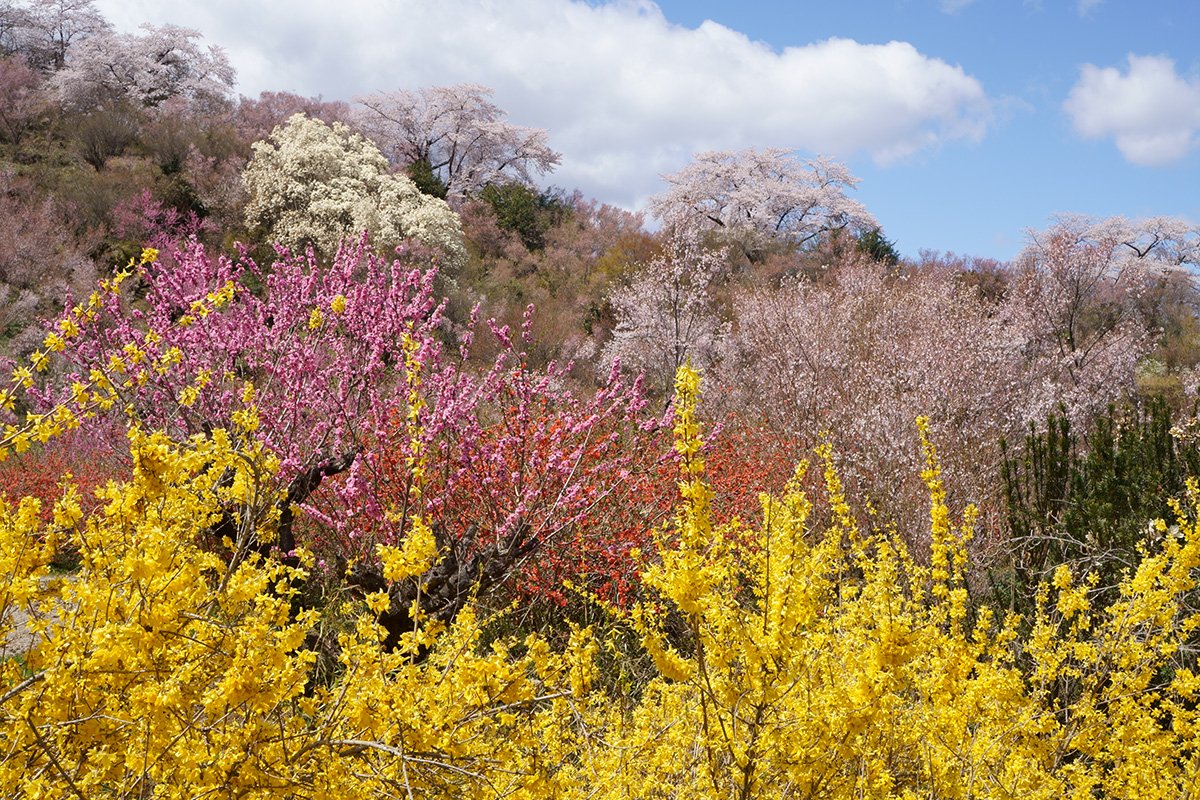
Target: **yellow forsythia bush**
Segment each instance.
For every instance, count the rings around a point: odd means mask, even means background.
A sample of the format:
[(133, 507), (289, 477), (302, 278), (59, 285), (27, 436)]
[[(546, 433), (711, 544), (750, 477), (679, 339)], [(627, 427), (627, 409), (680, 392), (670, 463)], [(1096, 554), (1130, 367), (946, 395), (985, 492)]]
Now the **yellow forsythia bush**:
[[(232, 520), (240, 538), (271, 536), (278, 498), (258, 496), (272, 465), (247, 435), (218, 432), (182, 443), (135, 430), (130, 437), (135, 469), (131, 481), (103, 489), (104, 508), (85, 518), (68, 490), (48, 526), (30, 502), (0, 507), (0, 606), (34, 612), (35, 642), (18, 653), (13, 625), (6, 626), (0, 678), (0, 791), (7, 797), (809, 798), (993, 798), (1194, 797), (1197, 792), (1197, 676), (1190, 670), (1195, 619), (1186, 604), (1200, 560), (1200, 530), (1183, 510), (1159, 552), (1146, 555), (1109, 609), (1090, 606), (1088, 578), (1061, 570), (1040, 595), (1034, 620), (1001, 619), (968, 603), (965, 572), (971, 513), (952, 523), (931, 445), (927, 446), (933, 552), (922, 567), (886, 532), (859, 530), (826, 448), (817, 453), (832, 523), (814, 531), (800, 469), (780, 497), (763, 497), (760, 521), (714, 525), (696, 418), (697, 376), (686, 368), (679, 375), (676, 435), (681, 467), (679, 508), (644, 576), (653, 599), (614, 616), (639, 637), (658, 674), (636, 686), (600, 678), (597, 653), (606, 645), (588, 630), (572, 629), (561, 652), (534, 636), (482, 645), (483, 621), (470, 606), (447, 628), (426, 625), (394, 652), (384, 652), (370, 597), (348, 609), (335, 677), (316, 681), (306, 638), (316, 621), (294, 598), (306, 569), (273, 563), (232, 542), (237, 557), (218, 557), (206, 538), (218, 522)], [(79, 572), (48, 581), (44, 564), (64, 540), (81, 551)]]
[[(1198, 787), (1196, 680), (1185, 648), (1198, 621), (1183, 605), (1200, 561), (1200, 530), (1185, 518), (1157, 555), (1145, 557), (1113, 607), (1093, 610), (1088, 603), (1088, 583), (1062, 569), (1040, 598), (1036, 620), (998, 619), (987, 609), (969, 611), (965, 578), (971, 511), (957, 530), (952, 525), (932, 446), (923, 436), (929, 465), (923, 475), (931, 498), (932, 551), (928, 568), (916, 565), (895, 535), (861, 532), (849, 510), (827, 447), (819, 452), (832, 523), (818, 534), (806, 524), (812, 506), (799, 486), (805, 464), (780, 498), (765, 498), (758, 528), (713, 527), (694, 417), (697, 379), (685, 369), (677, 382), (677, 443), (683, 467), (678, 517), (660, 560), (643, 578), (662, 595), (664, 607), (635, 609), (631, 616), (661, 672), (628, 713), (609, 722), (586, 764), (615, 797), (992, 798), (1195, 797)], [(665, 611), (684, 634), (667, 630)]]
[[(26, 651), (4, 650), (0, 683), (0, 792), (6, 797), (393, 797), (410, 787), (422, 796), (491, 797), (549, 778), (569, 739), (555, 733), (572, 719), (566, 699), (586, 686), (587, 671), (569, 669), (569, 663), (587, 664), (588, 638), (580, 634), (564, 657), (532, 639), (517, 650), (501, 645), (479, 652), (480, 627), (467, 611), (447, 630), (422, 632), (420, 639), (438, 638), (430, 657), (418, 661), (408, 652), (382, 652), (383, 632), (365, 606), (341, 639), (341, 679), (328, 686), (310, 682), (315, 655), (303, 647), (316, 612), (293, 612), (293, 597), (305, 571), (249, 555), (239, 560), (218, 557), (203, 538), (232, 508), (239, 528), (251, 526), (266, 537), (276, 520), (275, 499), (255, 496), (271, 463), (251, 444), (235, 442), (222, 431), (176, 446), (163, 435), (132, 432), (133, 480), (103, 489), (104, 508), (84, 521), (71, 495), (56, 509), (54, 531), (41, 531), (35, 506), (0, 507), (0, 564), (7, 578), (0, 604), (31, 610), (38, 641)], [(46, 566), (53, 542), (46, 535), (68, 537), (81, 553), (78, 574), (46, 582)]]

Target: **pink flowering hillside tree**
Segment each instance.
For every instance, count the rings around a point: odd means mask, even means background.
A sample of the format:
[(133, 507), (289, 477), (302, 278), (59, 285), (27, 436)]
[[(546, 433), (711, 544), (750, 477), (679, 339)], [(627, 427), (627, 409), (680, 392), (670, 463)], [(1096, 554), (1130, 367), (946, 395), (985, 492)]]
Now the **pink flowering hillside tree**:
[(113, 28), (97, 7), (94, 0), (7, 0), (0, 7), (0, 50), (20, 56), (39, 70), (47, 73), (62, 70), (72, 49), (90, 37), (110, 33)]
[(447, 201), (456, 206), (488, 184), (515, 181), (532, 186), (534, 175), (549, 173), (559, 162), (561, 156), (548, 146), (546, 130), (516, 125), (507, 121), (507, 114), (491, 101), (492, 89), (476, 84), (460, 84), (419, 90), (398, 90), (357, 97), (356, 102), (363, 108), (358, 116), (359, 127), (367, 133), (394, 164), (401, 168), (423, 163), (445, 188)]
[(905, 522), (901, 529), (920, 531), (929, 506), (918, 476), (921, 462), (913, 419), (928, 414), (951, 489), (990, 512), (999, 508), (996, 492), (1001, 439), (1020, 443), (1032, 424), (1040, 424), (1061, 406), (1076, 429), (1086, 430), (1094, 416), (1136, 392), (1138, 371), (1153, 346), (1156, 333), (1139, 309), (1141, 298), (1157, 278), (1177, 272), (1197, 260), (1197, 231), (1181, 221), (1066, 218), (1030, 236), (1029, 244), (1004, 276), (1003, 288), (987, 294), (968, 287), (959, 268), (939, 264), (897, 272), (856, 255), (834, 264), (820, 280), (795, 280), (777, 289), (749, 288), (734, 296), (732, 330), (722, 349), (717, 378), (729, 391), (721, 396), (807, 445), (827, 430), (841, 455), (847, 480), (873, 497), (879, 508)]
[(43, 90), (44, 77), (16, 56), (0, 56), (0, 141), (18, 145), (44, 114), (48, 107), (48, 99)]
[(609, 296), (617, 320), (611, 339), (602, 352), (601, 365), (606, 367), (616, 361), (634, 371), (644, 371), (654, 389), (669, 395), (678, 368), (688, 361), (697, 369), (706, 369), (714, 363), (719, 345), (727, 329), (718, 312), (715, 291), (720, 279), (728, 275), (728, 261), (725, 251), (705, 248), (693, 229), (676, 229), (668, 234), (661, 254), (638, 267), (627, 284), (616, 287)]
[(63, 107), (82, 111), (124, 103), (136, 108), (157, 108), (174, 97), (202, 107), (220, 106), (230, 98), (236, 74), (223, 51), (214, 45), (202, 47), (198, 31), (174, 25), (156, 26), (144, 23), (141, 34), (101, 32), (71, 46), (65, 66), (53, 75), (51, 83)]
[(1135, 371), (1148, 352), (1155, 334), (1139, 309), (1139, 301), (1159, 282), (1200, 265), (1200, 229), (1174, 217), (1133, 221), (1120, 217), (1097, 219), (1064, 216), (1046, 230), (1031, 233), (1029, 243), (1016, 260), (1013, 283), (1005, 311), (1027, 342), (1027, 353), (1040, 364), (1040, 374), (1060, 387), (1073, 424), (1085, 424), (1088, 416), (1104, 410), (1111, 399), (1114, 388), (1131, 389)]
[(669, 227), (711, 230), (720, 241), (740, 248), (751, 262), (758, 261), (769, 248), (776, 245), (805, 246), (830, 231), (848, 229), (852, 234), (878, 229), (878, 224), (862, 205), (847, 194), (859, 182), (843, 164), (824, 158), (802, 161), (783, 148), (698, 153), (692, 162), (677, 172), (663, 177), (669, 188), (650, 200), (650, 211)]
[[(821, 282), (796, 280), (775, 289), (755, 288), (738, 293), (733, 302), (734, 326), (725, 343), (716, 381), (728, 391), (719, 395), (751, 417), (760, 416), (773, 430), (792, 438), (802, 450), (826, 437), (834, 444), (847, 485), (871, 499), (886, 516), (900, 521), (900, 531), (927, 531), (928, 497), (920, 478), (921, 454), (915, 420), (920, 414), (929, 416), (948, 484), (961, 501), (973, 501), (993, 512), (993, 465), (1000, 437), (1019, 435), (1026, 424), (1054, 407), (1054, 387), (1029, 378), (1023, 353), (1024, 340), (994, 310), (983, 305), (950, 274), (924, 271), (898, 277), (888, 268), (858, 254), (832, 266)], [(918, 553), (924, 551), (928, 541), (912, 541)]]
[[(502, 346), (490, 368), (479, 374), (465, 367), (476, 325), (459, 332), (462, 346), (447, 350), (441, 342), (450, 332), (431, 291), (435, 273), (415, 248), (390, 261), (374, 255), (365, 237), (323, 265), (312, 255), (282, 251), (268, 270), (249, 258), (212, 258), (196, 242), (138, 271), (144, 300), (105, 292), (100, 312), (91, 319), (67, 312), (82, 330), (50, 347), (76, 368), (67, 386), (103, 377), (115, 386), (136, 422), (179, 439), (220, 429), (245, 429), (248, 404), (257, 407), (254, 436), (279, 462), (272, 483), (278, 493), (279, 533), (277, 542), (243, 541), (236, 534), (237, 508), (211, 532), (215, 540), (233, 539), (236, 559), (253, 551), (289, 553), (300, 544), (316, 551), (328, 568), (355, 563), (350, 581), (364, 587), (385, 586), (375, 546), (403, 544), (415, 514), (433, 523), (441, 558), (420, 584), (421, 607), (435, 618), (450, 619), (474, 589), (486, 590), (510, 577), (534, 552), (568, 538), (575, 523), (616, 484), (633, 453), (629, 440), (643, 405), (639, 392), (616, 377), (590, 396), (577, 397), (564, 387), (565, 366), (536, 374), (524, 367), (524, 354), (507, 329), (493, 326)], [(408, 616), (419, 587), (411, 581), (390, 587), (394, 609), (383, 617), (395, 640), (413, 622)], [(485, 475), (486, 502), (462, 501)]]

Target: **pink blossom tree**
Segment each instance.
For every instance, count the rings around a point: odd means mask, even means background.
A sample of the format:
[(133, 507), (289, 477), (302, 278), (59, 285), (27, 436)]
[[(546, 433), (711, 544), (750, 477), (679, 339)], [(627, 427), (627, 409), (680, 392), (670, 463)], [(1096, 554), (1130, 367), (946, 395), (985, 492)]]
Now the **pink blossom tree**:
[(0, 3), (0, 56), (6, 57), (18, 54), (21, 29), (25, 23), (26, 11), (10, 0), (6, 0), (6, 2)]
[(531, 184), (534, 175), (547, 173), (559, 162), (560, 156), (548, 146), (546, 130), (520, 126), (507, 122), (505, 112), (491, 101), (492, 90), (475, 83), (415, 90), (399, 90), (362, 96), (355, 99), (362, 107), (358, 124), (380, 147), (393, 163), (403, 168), (425, 164), (445, 187), (447, 200), (456, 205), (488, 184), (509, 181)]
[[(568, 538), (582, 515), (620, 484), (623, 467), (639, 449), (628, 447), (644, 406), (639, 390), (614, 375), (599, 391), (578, 398), (564, 386), (564, 369), (530, 370), (519, 340), (506, 327), (491, 326), (501, 351), (481, 374), (467, 364), (476, 325), (460, 330), (460, 347), (447, 350), (441, 342), (450, 335), (433, 294), (434, 276), (416, 247), (396, 261), (378, 258), (365, 240), (340, 249), (327, 267), (312, 256), (282, 251), (268, 269), (247, 258), (212, 258), (195, 242), (174, 254), (138, 268), (143, 300), (106, 291), (96, 315), (66, 314), (53, 328), (46, 346), (75, 369), (62, 388), (45, 396), (50, 401), (78, 396), (80, 384), (111, 382), (127, 412), (141, 424), (181, 438), (218, 430), (250, 429), (278, 464), (269, 488), (279, 493), (279, 541), (238, 543), (251, 549), (289, 551), (303, 543), (327, 559), (327, 567), (356, 563), (351, 580), (365, 588), (383, 584), (375, 545), (405, 542), (416, 514), (432, 523), (444, 558), (420, 585), (421, 600), (430, 613), (453, 616), (477, 584), (483, 591), (509, 578), (534, 552)], [(403, 628), (419, 590), (416, 582), (399, 588), (390, 623)], [(237, 540), (235, 509), (211, 533)], [(248, 402), (258, 409), (251, 423), (245, 416)], [(79, 333), (66, 338), (57, 333), (76, 327)]]
[(669, 394), (677, 369), (688, 361), (697, 369), (707, 369), (715, 360), (719, 344), (727, 329), (717, 309), (716, 284), (729, 272), (725, 251), (705, 248), (693, 231), (677, 229), (668, 236), (662, 253), (638, 269), (627, 284), (617, 286), (608, 297), (618, 320), (601, 358), (601, 368), (616, 361), (623, 367), (644, 373), (659, 392)]
[(882, 512), (902, 520), (901, 530), (923, 530), (919, 522), (929, 512), (920, 481), (920, 456), (915, 419), (924, 413), (935, 423), (934, 440), (949, 447), (941, 454), (949, 485), (974, 501), (990, 501), (992, 478), (984, 464), (1001, 436), (1021, 431), (1029, 415), (1052, 408), (1052, 398), (1040, 394), (1042, 387), (1035, 384), (1031, 394), (1021, 374), (1021, 341), (994, 316), (990, 315), (946, 274), (914, 274), (895, 280), (886, 268), (859, 255), (833, 266), (823, 282), (795, 281), (776, 289), (752, 289), (734, 297), (734, 324), (716, 380), (721, 389), (709, 394), (717, 398), (727, 392), (730, 404), (752, 418), (758, 414), (774, 429), (793, 438), (799, 449), (810, 448), (824, 436), (830, 436), (849, 485), (872, 498)]
[(195, 30), (174, 25), (143, 25), (140, 34), (97, 33), (72, 47), (65, 66), (54, 75), (52, 83), (61, 103), (69, 109), (83, 110), (123, 103), (136, 108), (155, 108), (172, 98), (181, 98), (205, 108), (226, 102), (230, 97), (236, 74), (222, 49), (214, 45), (204, 47), (200, 44), (201, 34)]
[(65, 66), (68, 52), (76, 45), (90, 37), (111, 32), (111, 26), (96, 6), (95, 0), (27, 0), (23, 2), (7, 2), (0, 17), (0, 41), (4, 42), (6, 51), (20, 54), (33, 66), (45, 72), (59, 71)]
[(1200, 231), (1179, 219), (1161, 218), (1135, 222), (1120, 217), (1097, 220), (1084, 217), (1063, 217), (1045, 231), (1031, 232), (1029, 244), (1017, 258), (1006, 313), (1022, 331), (1030, 356), (1042, 365), (1042, 372), (1066, 393), (1064, 399), (1072, 413), (1072, 422), (1081, 422), (1080, 416), (1101, 411), (1110, 401), (1114, 385), (1127, 388), (1135, 369), (1148, 352), (1155, 335), (1139, 313), (1138, 300), (1160, 279), (1200, 262)]
[(668, 226), (713, 230), (723, 242), (739, 246), (752, 261), (770, 244), (805, 245), (828, 231), (843, 229), (859, 232), (878, 228), (878, 224), (862, 205), (846, 194), (858, 182), (845, 166), (824, 157), (803, 162), (784, 149), (772, 148), (760, 150), (702, 152), (682, 170), (663, 177), (669, 188), (650, 200), (650, 211)]
[[(1106, 327), (1103, 337), (1080, 329), (1075, 352), (1066, 343), (1061, 313), (1071, 282), (1065, 278), (1078, 263), (1051, 249), (1042, 275), (1025, 274), (1032, 286), (1011, 288), (1001, 301), (984, 300), (953, 271), (933, 268), (894, 271), (859, 256), (831, 265), (823, 280), (791, 281), (778, 289), (752, 288), (734, 297), (734, 324), (716, 375), (721, 390), (713, 394), (750, 413), (760, 413), (774, 429), (790, 434), (801, 447), (829, 435), (842, 459), (847, 479), (889, 516), (902, 520), (900, 530), (920, 530), (929, 507), (920, 482), (920, 451), (914, 419), (928, 415), (950, 486), (962, 501), (976, 501), (998, 526), (997, 479), (1001, 439), (1020, 443), (1030, 423), (1040, 423), (1062, 403), (1082, 429), (1097, 412), (1134, 391), (1137, 363), (1152, 341), (1150, 333), (1130, 316)], [(1104, 308), (1093, 286), (1080, 308)], [(984, 539), (978, 544), (983, 552), (1004, 542)]]
[(327, 101), (319, 97), (308, 97), (285, 91), (263, 91), (256, 98), (240, 97), (234, 117), (234, 123), (240, 137), (247, 143), (267, 139), (276, 126), (284, 124), (295, 114), (301, 113), (330, 125), (335, 122), (350, 124), (354, 118), (349, 104), (342, 101)]
[(62, 299), (69, 293), (89, 290), (97, 275), (96, 267), (85, 251), (86, 246), (72, 237), (67, 210), (52, 198), (40, 194), (29, 180), (20, 178), (8, 171), (0, 170), (0, 330), (5, 331), (0, 355), (11, 358), (25, 356), (39, 344), (42, 336), (38, 319), (60, 312)]
[(0, 57), (0, 141), (18, 145), (49, 105), (46, 95), (41, 89), (45, 79), (38, 72), (27, 65), (25, 61), (15, 56)]
[(147, 188), (115, 205), (112, 211), (112, 234), (124, 240), (138, 242), (140, 247), (147, 244), (161, 250), (172, 250), (180, 243), (201, 235), (210, 227), (206, 221), (193, 212), (184, 212), (163, 203)]

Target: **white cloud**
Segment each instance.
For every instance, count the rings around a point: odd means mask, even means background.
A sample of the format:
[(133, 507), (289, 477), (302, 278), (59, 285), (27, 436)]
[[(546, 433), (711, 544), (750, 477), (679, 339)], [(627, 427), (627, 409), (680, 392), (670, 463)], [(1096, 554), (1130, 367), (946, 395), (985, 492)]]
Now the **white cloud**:
[(1197, 146), (1197, 134), (1200, 130), (1200, 80), (1188, 80), (1178, 74), (1172, 59), (1156, 56), (1138, 56), (1130, 54), (1128, 58), (1128, 70), (1124, 74), (1116, 67), (1101, 68), (1090, 64), (1082, 66), (1079, 78), (1064, 104), (1064, 109), (1081, 135), (1091, 138), (1112, 137), (1123, 156), (1132, 163), (1150, 166), (1162, 166), (1179, 161)]
[(661, 186), (657, 175), (679, 168), (697, 150), (776, 145), (843, 158), (864, 152), (884, 164), (957, 139), (979, 140), (988, 126), (992, 107), (980, 83), (961, 69), (925, 55), (904, 42), (870, 45), (839, 38), (778, 51), (712, 21), (693, 29), (671, 24), (653, 2), (641, 0), (591, 4), (575, 0), (326, 0), (205, 0), (99, 0), (98, 5), (119, 28), (132, 28), (142, 21), (173, 22), (202, 30), (207, 40), (224, 46), (239, 71), (240, 91), (251, 96), (267, 88), (340, 98), (381, 90), (477, 81), (496, 89), (495, 100), (516, 123), (548, 128), (552, 145), (564, 153), (553, 182), (630, 208)]
[(1103, 2), (1103, 0), (1078, 0), (1077, 5), (1077, 12), (1079, 16), (1084, 17), (1088, 16), (1091, 12)]

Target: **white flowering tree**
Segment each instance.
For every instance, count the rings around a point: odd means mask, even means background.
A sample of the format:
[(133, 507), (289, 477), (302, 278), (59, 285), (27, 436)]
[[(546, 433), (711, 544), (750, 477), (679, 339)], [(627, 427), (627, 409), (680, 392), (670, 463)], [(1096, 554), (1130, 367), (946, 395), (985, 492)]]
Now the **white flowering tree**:
[(516, 181), (530, 186), (534, 174), (545, 174), (559, 163), (560, 155), (548, 147), (546, 130), (515, 125), (506, 121), (506, 113), (491, 101), (492, 89), (476, 84), (460, 84), (414, 91), (400, 90), (373, 94), (356, 98), (361, 107), (358, 123), (396, 165), (407, 168), (415, 164), (425, 164), (445, 187), (447, 199), (455, 204), (489, 184)]
[(29, 0), (22, 2), (0, 1), (0, 48), (3, 52), (20, 54), (33, 66), (47, 72), (61, 70), (66, 63), (68, 51), (87, 38), (110, 32), (112, 27), (95, 6), (95, 0)]
[(247, 225), (264, 227), (271, 238), (295, 248), (310, 244), (331, 255), (342, 241), (368, 231), (378, 246), (393, 246), (410, 237), (444, 251), (455, 264), (466, 258), (459, 218), (444, 201), (422, 194), (407, 177), (390, 173), (387, 160), (373, 143), (338, 122), (331, 125), (296, 113), (283, 125), (277, 126), (268, 139), (252, 144), (253, 155), (242, 176), (249, 195), (245, 213)]
[(1139, 310), (1138, 300), (1159, 281), (1200, 262), (1200, 229), (1178, 218), (1160, 217), (1135, 222), (1120, 216), (1099, 220), (1081, 216), (1063, 216), (1045, 231), (1031, 232), (1029, 243), (1015, 261), (1016, 275), (1006, 310), (1029, 343), (1027, 349), (1047, 366), (1068, 394), (1068, 409), (1100, 412), (1109, 400), (1107, 390), (1116, 380), (1130, 376), (1151, 347), (1153, 336)]
[(141, 33), (125, 34), (106, 32), (91, 36), (71, 47), (65, 67), (55, 74), (52, 84), (64, 107), (81, 110), (121, 103), (136, 107), (155, 108), (174, 97), (197, 103), (222, 102), (230, 97), (236, 74), (224, 52), (216, 46), (203, 47), (199, 41), (201, 34), (195, 30), (174, 25), (146, 25), (141, 26)]
[(664, 177), (668, 190), (650, 199), (649, 210), (667, 226), (696, 228), (718, 232), (720, 240), (739, 246), (752, 261), (768, 246), (783, 242), (802, 246), (829, 231), (844, 229), (859, 233), (878, 228), (878, 224), (862, 205), (846, 194), (859, 182), (844, 165), (824, 158), (801, 161), (782, 148), (703, 152), (680, 171)]

